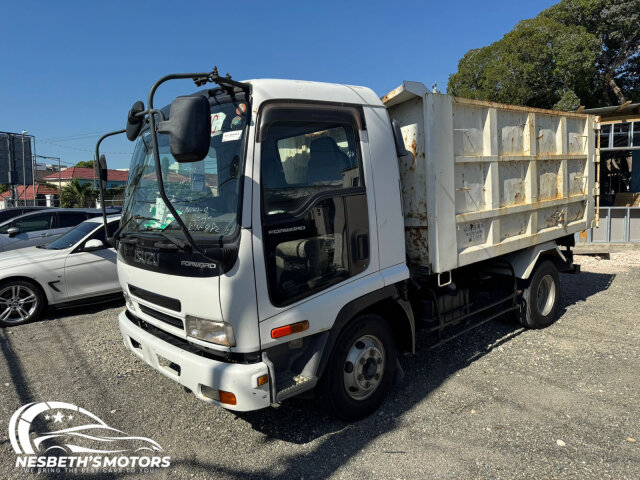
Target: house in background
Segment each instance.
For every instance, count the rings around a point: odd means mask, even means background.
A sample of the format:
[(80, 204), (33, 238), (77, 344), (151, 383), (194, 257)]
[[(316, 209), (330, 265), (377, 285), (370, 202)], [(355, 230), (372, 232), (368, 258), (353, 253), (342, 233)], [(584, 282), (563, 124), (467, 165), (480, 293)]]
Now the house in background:
[(633, 104), (629, 100), (623, 105), (590, 109), (586, 109), (581, 112), (596, 115), (600, 129), (600, 186), (601, 205), (608, 206), (640, 206), (640, 103)]
[[(82, 184), (89, 184), (94, 185), (94, 169), (90, 168), (75, 167), (71, 167), (46, 176), (42, 180), (56, 186), (59, 182), (62, 188), (69, 184), (73, 179), (77, 179)], [(108, 170), (106, 189), (111, 189), (125, 186), (128, 178), (128, 170), (112, 170)]]
[[(36, 184), (36, 204), (42, 206), (59, 206), (59, 192), (58, 188), (48, 185)], [(13, 202), (17, 206), (25, 205), (29, 206), (33, 205), (34, 193), (33, 185), (28, 185), (25, 193), (25, 189), (23, 185), (16, 185), (17, 197)], [(13, 206), (11, 201), (12, 195), (11, 189), (0, 194), (0, 209), (6, 208)]]
[(58, 172), (58, 164), (47, 164), (35, 163), (35, 169), (34, 173), (36, 182), (44, 181), (43, 178), (54, 173)]
[(597, 227), (580, 233), (576, 239), (583, 252), (604, 254), (608, 254), (616, 248), (622, 248), (619, 244), (640, 244), (640, 103), (627, 102), (622, 105), (580, 110), (584, 113), (597, 115), (597, 124), (599, 128), (599, 137), (598, 141), (600, 161), (595, 168), (599, 173), (599, 189), (593, 193), (599, 194), (599, 208), (596, 212)]

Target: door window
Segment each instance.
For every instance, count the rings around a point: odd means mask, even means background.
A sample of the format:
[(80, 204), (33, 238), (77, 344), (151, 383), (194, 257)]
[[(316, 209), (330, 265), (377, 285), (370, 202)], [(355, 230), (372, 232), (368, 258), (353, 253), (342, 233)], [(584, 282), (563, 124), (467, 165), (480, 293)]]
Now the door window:
[(368, 265), (368, 222), (366, 198), (358, 144), (358, 126), (355, 116), (352, 122), (345, 123), (343, 114), (338, 122), (332, 122), (326, 111), (322, 122), (316, 121), (310, 106), (308, 121), (277, 121), (270, 125), (261, 143), (261, 180), (264, 239), (269, 291), (273, 305), (283, 306), (329, 287), (361, 272)]
[[(113, 221), (107, 224), (108, 232), (108, 236), (111, 238), (120, 225), (120, 221)], [(89, 239), (98, 239), (105, 243), (106, 243), (106, 240), (104, 232), (104, 227), (101, 227), (98, 231), (93, 234)]]
[(285, 212), (292, 212), (299, 208), (305, 201), (322, 192), (362, 186), (361, 171), (359, 166), (355, 131), (352, 125), (329, 126), (325, 124), (283, 122), (270, 127), (268, 137), (264, 143), (262, 158), (262, 176), (263, 196), (266, 215), (272, 215)]
[(73, 227), (81, 223), (87, 219), (87, 215), (85, 213), (75, 212), (60, 212), (58, 218), (58, 228), (66, 228)]
[(26, 233), (43, 230), (47, 230), (51, 228), (51, 224), (52, 214), (39, 214), (37, 215), (31, 215), (22, 219), (16, 220), (12, 225), (19, 228), (22, 233)]

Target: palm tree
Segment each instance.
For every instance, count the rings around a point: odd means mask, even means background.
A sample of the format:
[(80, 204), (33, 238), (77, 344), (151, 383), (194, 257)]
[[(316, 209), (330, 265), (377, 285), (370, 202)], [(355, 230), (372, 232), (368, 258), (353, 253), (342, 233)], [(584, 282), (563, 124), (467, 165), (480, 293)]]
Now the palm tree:
[(60, 196), (60, 203), (62, 208), (71, 208), (84, 207), (92, 189), (90, 183), (81, 184), (77, 178), (73, 178), (70, 183), (63, 187)]

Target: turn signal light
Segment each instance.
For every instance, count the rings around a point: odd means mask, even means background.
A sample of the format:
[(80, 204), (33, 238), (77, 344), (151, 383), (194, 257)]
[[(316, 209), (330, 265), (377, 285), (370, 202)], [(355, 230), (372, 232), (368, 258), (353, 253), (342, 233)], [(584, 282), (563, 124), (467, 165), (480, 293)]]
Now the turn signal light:
[(269, 379), (268, 373), (257, 378), (257, 386), (259, 387), (264, 385), (268, 383)]
[(271, 333), (271, 337), (275, 339), (307, 330), (309, 327), (309, 322), (306, 320), (303, 321), (284, 326), (272, 329)]
[(236, 405), (236, 398), (234, 394), (230, 392), (219, 390), (219, 401), (224, 404), (235, 405)]

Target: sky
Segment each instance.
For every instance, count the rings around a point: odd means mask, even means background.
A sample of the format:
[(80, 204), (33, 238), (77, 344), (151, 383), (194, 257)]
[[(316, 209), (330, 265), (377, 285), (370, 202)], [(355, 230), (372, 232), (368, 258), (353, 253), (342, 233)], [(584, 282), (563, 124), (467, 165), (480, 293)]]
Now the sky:
[[(469, 49), (482, 47), (502, 38), (520, 20), (533, 17), (557, 1), (461, 0), (431, 2), (375, 1), (252, 1), (237, 2), (163, 1), (56, 1), (5, 2), (2, 10), (0, 82), (0, 131), (34, 134), (37, 155), (61, 157), (65, 165), (92, 159), (96, 140), (105, 132), (124, 128), (128, 111), (135, 100), (147, 100), (149, 88), (157, 79), (169, 73), (210, 70), (216, 64), (221, 74), (229, 72), (234, 79), (279, 78), (321, 81), (367, 86), (382, 96), (406, 80), (420, 81), (431, 87), (435, 82), (445, 92), (448, 76), (456, 71), (458, 62)], [(104, 140), (100, 152), (106, 152), (109, 168), (127, 168), (134, 145), (122, 136)], [(177, 81), (161, 86), (154, 100), (157, 106), (168, 104), (175, 96), (191, 93), (196, 87), (189, 81)]]

